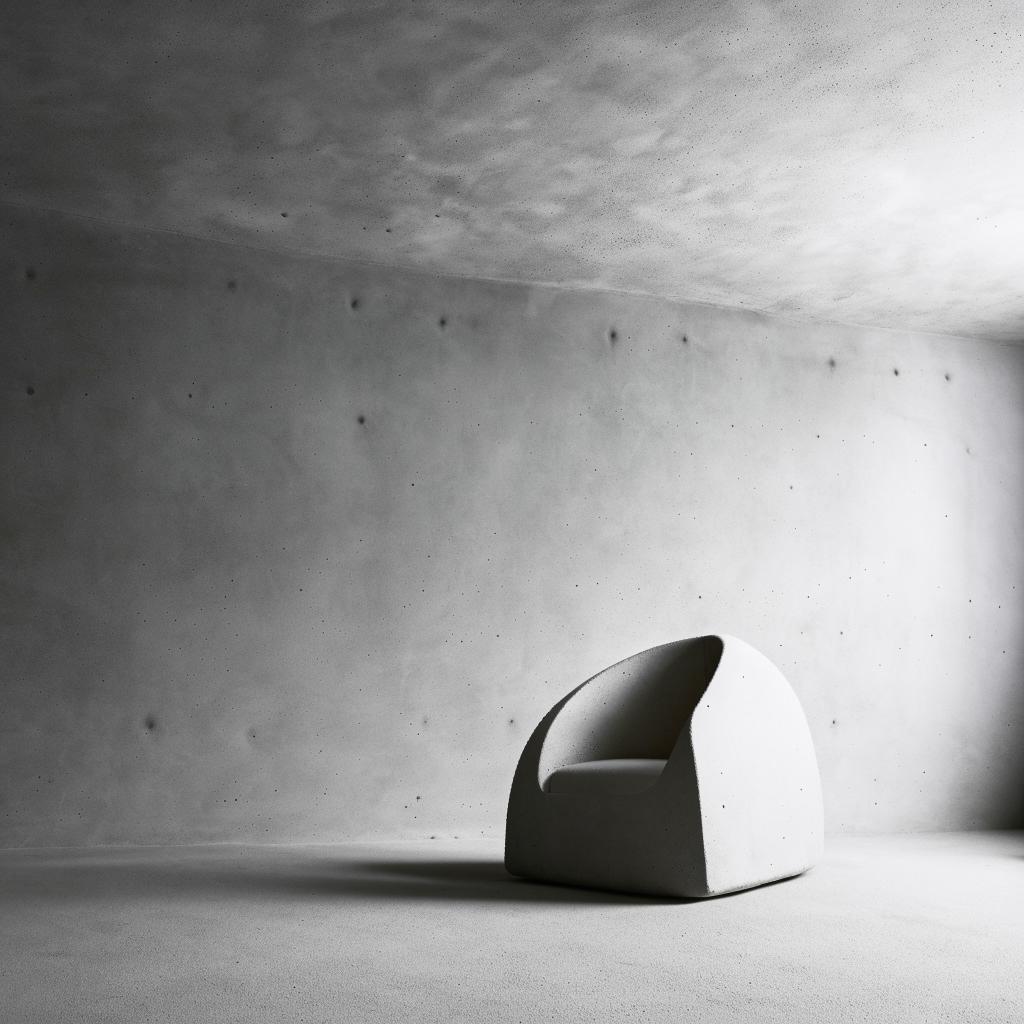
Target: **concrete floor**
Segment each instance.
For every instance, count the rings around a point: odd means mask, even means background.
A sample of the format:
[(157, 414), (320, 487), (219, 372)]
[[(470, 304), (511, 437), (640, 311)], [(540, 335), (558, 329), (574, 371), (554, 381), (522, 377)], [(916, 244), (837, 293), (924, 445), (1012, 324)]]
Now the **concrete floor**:
[(504, 875), (499, 843), (462, 841), (312, 847), (213, 847), (0, 851), (0, 1020), (13, 1022), (186, 1021), (701, 1021), (928, 1021), (1024, 1021), (1024, 832), (832, 839), (823, 863), (805, 877), (710, 901), (666, 902), (527, 883)]

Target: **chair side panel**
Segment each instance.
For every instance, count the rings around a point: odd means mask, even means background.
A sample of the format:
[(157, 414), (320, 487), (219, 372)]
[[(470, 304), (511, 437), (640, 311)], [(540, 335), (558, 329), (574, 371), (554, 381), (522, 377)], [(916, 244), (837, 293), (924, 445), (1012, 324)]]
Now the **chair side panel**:
[(692, 716), (692, 744), (699, 797), (709, 891), (715, 893), (731, 891), (798, 874), (813, 865), (821, 855), (823, 840), (823, 816), (819, 774), (812, 740), (802, 708), (784, 676), (766, 657), (741, 641), (728, 637), (717, 673)]

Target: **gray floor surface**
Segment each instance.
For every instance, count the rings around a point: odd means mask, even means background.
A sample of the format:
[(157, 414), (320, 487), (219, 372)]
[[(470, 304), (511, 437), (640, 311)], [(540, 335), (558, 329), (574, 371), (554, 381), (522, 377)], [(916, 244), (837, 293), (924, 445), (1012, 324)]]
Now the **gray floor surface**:
[(523, 1022), (558, 1021), (788, 1022), (819, 1021), (1024, 1022), (1024, 832), (831, 839), (822, 865), (800, 878), (708, 901), (666, 901), (532, 884), (505, 876), (498, 842), (468, 841), (304, 847), (203, 847), (0, 852), (0, 1020), (7, 1022), (322, 1021)]

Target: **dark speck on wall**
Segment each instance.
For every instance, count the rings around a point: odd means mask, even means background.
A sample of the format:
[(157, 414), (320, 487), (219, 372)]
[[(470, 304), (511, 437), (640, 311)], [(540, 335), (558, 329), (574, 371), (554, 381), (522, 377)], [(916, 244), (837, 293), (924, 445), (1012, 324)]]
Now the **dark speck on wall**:
[(288, 213), (287, 211), (283, 211), (282, 210), (281, 215), (284, 219), (288, 217)]
[(609, 330), (608, 338), (611, 344), (613, 345), (617, 342), (618, 338), (618, 334), (616, 329), (613, 328)]
[(35, 389), (33, 385), (29, 385), (25, 388), (27, 396), (33, 396), (35, 393)]
[(900, 372), (898, 368), (894, 368), (893, 371), (894, 376), (898, 376)]
[(828, 364), (831, 369), (835, 369), (837, 365), (837, 360), (833, 357), (828, 360)]
[(360, 425), (364, 425), (366, 423), (366, 419), (365, 415), (361, 414), (357, 416), (357, 421)]
[(152, 732), (156, 727), (156, 721), (154, 715), (149, 715), (145, 717), (144, 723), (146, 730)]
[(438, 324), (441, 329), (445, 328), (447, 324), (447, 318), (443, 316), (439, 318)]
[(360, 301), (357, 297), (353, 297), (350, 301), (350, 307), (353, 311), (359, 308)]
[(237, 281), (233, 279), (227, 280), (227, 289), (234, 292), (237, 288)]
[(36, 277), (36, 271), (34, 267), (28, 267), (25, 271), (25, 276), (27, 280), (34, 280)]

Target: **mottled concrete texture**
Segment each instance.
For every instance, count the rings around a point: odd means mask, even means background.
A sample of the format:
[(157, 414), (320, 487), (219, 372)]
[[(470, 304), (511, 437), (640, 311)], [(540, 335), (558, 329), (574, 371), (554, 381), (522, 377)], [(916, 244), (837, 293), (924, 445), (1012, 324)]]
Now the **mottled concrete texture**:
[(502, 0), (293, 0), (100, 2), (96, 0), (5, 0), (0, 18), (0, 113), (5, 135), (0, 200), (217, 238), (473, 275), (606, 286), (831, 320), (1024, 341), (1024, 208), (1022, 204), (1024, 7), (1016, 0), (986, 2), (750, 0), (511, 4)]
[(0, 1017), (21, 1024), (213, 1021), (291, 1024), (326, 1021), (520, 1024), (534, 1021), (735, 1024), (820, 1024), (837, 1020), (889, 1024), (1015, 1024), (1024, 1018), (1020, 952), (1024, 944), (1024, 833), (834, 839), (821, 866), (795, 880), (709, 901), (654, 900), (525, 883), (503, 873), (499, 844), (472, 841), (306, 848), (229, 847), (180, 849), (0, 852)]
[(273, 254), (7, 209), (0, 255), (0, 646), (3, 650), (0, 749), (0, 840), (6, 845), (500, 835), (514, 765), (533, 725), (570, 688), (628, 654), (683, 636), (722, 631), (745, 638), (783, 670), (807, 714), (820, 764), (830, 830), (995, 827), (1020, 822), (1024, 748), (1024, 552), (1020, 543), (1024, 487), (1024, 349), (1012, 345), (834, 327), (796, 326), (756, 315), (626, 296), (476, 282)]

